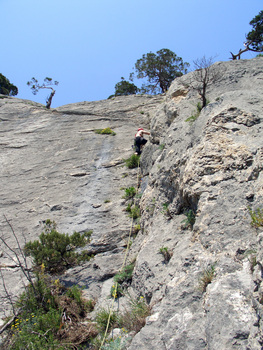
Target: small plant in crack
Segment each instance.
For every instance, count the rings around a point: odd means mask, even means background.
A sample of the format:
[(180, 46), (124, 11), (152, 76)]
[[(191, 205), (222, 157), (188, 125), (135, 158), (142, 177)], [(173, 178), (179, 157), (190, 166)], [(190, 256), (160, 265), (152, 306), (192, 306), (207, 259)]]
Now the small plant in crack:
[(247, 257), (250, 264), (250, 269), (251, 273), (253, 273), (257, 264), (258, 264), (257, 255), (257, 254), (256, 250), (250, 249), (248, 249), (245, 254), (245, 257)]
[(124, 159), (124, 161), (126, 165), (129, 169), (131, 169), (139, 167), (140, 161), (140, 155), (132, 154), (129, 159)]
[(136, 224), (133, 228), (132, 232), (135, 237), (141, 229), (141, 228), (140, 224)]
[(120, 271), (114, 276), (114, 283), (112, 287), (111, 286), (110, 296), (113, 298), (118, 298), (126, 293), (125, 292), (125, 291), (129, 286), (131, 284), (134, 266), (135, 265), (135, 261), (128, 265), (127, 265)]
[(252, 210), (251, 207), (248, 207), (248, 209), (251, 219), (251, 226), (257, 228), (263, 226), (263, 209), (259, 208)]
[(165, 203), (162, 205), (163, 208), (162, 212), (161, 210), (162, 214), (163, 214), (170, 219), (172, 218), (172, 217), (169, 207), (169, 203)]
[(128, 204), (126, 208), (126, 210), (129, 214), (129, 218), (130, 217), (135, 220), (140, 218), (140, 207), (137, 205)]
[(136, 194), (136, 189), (133, 187), (129, 187), (124, 189), (125, 191), (125, 193), (123, 197), (125, 199), (129, 199), (133, 198)]
[(191, 209), (184, 211), (184, 215), (187, 217), (181, 222), (183, 225), (183, 229), (187, 229), (190, 228), (192, 230), (195, 223), (196, 217), (194, 211)]
[(162, 254), (163, 258), (164, 256), (164, 262), (167, 263), (169, 262), (172, 256), (172, 252), (169, 251), (168, 247), (162, 247), (159, 249), (159, 253)]
[(156, 204), (156, 200), (154, 197), (151, 201), (150, 205), (146, 207), (146, 212), (148, 212), (150, 216), (153, 216)]
[(203, 292), (205, 292), (207, 288), (208, 284), (210, 284), (215, 276), (215, 266), (214, 264), (209, 266), (203, 271), (202, 275), (199, 280), (199, 289)]

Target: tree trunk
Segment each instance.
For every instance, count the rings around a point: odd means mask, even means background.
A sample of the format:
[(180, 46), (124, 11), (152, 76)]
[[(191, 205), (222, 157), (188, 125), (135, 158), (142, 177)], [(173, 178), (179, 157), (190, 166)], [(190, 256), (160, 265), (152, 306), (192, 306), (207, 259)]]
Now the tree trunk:
[(50, 109), (51, 105), (52, 99), (55, 93), (55, 91), (53, 88), (52, 91), (50, 95), (46, 101), (46, 108), (49, 109)]

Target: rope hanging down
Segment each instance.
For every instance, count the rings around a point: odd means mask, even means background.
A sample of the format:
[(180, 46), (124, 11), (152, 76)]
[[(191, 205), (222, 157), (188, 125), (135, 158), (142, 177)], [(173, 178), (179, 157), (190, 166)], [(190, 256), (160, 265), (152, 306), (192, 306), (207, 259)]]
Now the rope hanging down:
[[(111, 317), (114, 306), (114, 303), (117, 296), (118, 283), (117, 281), (114, 285), (113, 299), (112, 302), (109, 312), (109, 314), (107, 324), (102, 342), (101, 343), (99, 350), (101, 350), (103, 345), (104, 345), (108, 331)], [(126, 264), (127, 256), (128, 258), (128, 254), (130, 247), (131, 235), (133, 228), (134, 220), (133, 216), (132, 218), (131, 225), (129, 234), (128, 239), (127, 247), (126, 249), (124, 258), (123, 263), (120, 270), (118, 271), (120, 272), (122, 271)], [(139, 182), (140, 162), (140, 158), (138, 158), (138, 165), (137, 178), (137, 182), (136, 195), (138, 192), (139, 186)]]

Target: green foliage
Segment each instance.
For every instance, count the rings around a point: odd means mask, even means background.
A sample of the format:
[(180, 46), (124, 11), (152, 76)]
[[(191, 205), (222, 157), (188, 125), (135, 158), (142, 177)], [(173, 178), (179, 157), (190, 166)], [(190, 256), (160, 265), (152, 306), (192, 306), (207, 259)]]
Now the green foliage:
[(169, 251), (168, 247), (161, 247), (159, 251), (159, 253), (163, 255), (165, 263), (168, 263), (170, 260), (172, 256), (172, 253)]
[(199, 116), (202, 109), (201, 103), (199, 102), (198, 101), (196, 108), (196, 112), (190, 117), (185, 120), (187, 122), (193, 123)]
[[(76, 333), (79, 326), (76, 322), (84, 316), (85, 301), (81, 298), (81, 292), (77, 287), (73, 286), (68, 290), (60, 285), (58, 280), (54, 281), (47, 275), (42, 272), (36, 274), (35, 282), (31, 285), (27, 286), (17, 302), (17, 306), (19, 309), (19, 315), (11, 326), (8, 336), (5, 341), (6, 343), (4, 348), (8, 350), (35, 349), (47, 350), (54, 349), (72, 349), (73, 342), (64, 341), (68, 338), (72, 340), (72, 334)], [(89, 325), (82, 329), (85, 342), (91, 335)], [(68, 322), (70, 323), (70, 328), (65, 324)]]
[(159, 148), (162, 152), (164, 150), (165, 146), (165, 144), (161, 144), (160, 146), (159, 144)]
[(108, 128), (100, 129), (96, 129), (95, 132), (97, 134), (110, 135), (115, 136), (116, 134), (111, 128), (107, 127)]
[(101, 308), (98, 312), (95, 319), (96, 322), (100, 332), (101, 332), (105, 331), (107, 327), (108, 321), (109, 319), (109, 326), (108, 331), (110, 331), (114, 326), (118, 325), (118, 323), (119, 319), (118, 314), (116, 311), (104, 308)]
[(51, 81), (54, 79), (47, 77), (45, 78), (43, 83), (44, 84), (40, 85), (37, 79), (33, 77), (30, 82), (29, 80), (27, 83), (27, 84), (31, 89), (33, 94), (36, 95), (40, 89), (48, 88), (53, 90), (54, 89), (50, 86), (57, 85), (60, 83), (57, 81)]
[(132, 264), (127, 265), (120, 271), (114, 276), (114, 283), (112, 287), (111, 288), (110, 294), (112, 298), (118, 298), (123, 295), (125, 294), (124, 291), (130, 284), (132, 280), (132, 275), (135, 263), (130, 263)]
[(133, 234), (136, 235), (137, 235), (137, 234), (141, 229), (141, 228), (140, 224), (136, 224), (138, 225), (134, 225), (133, 230)]
[(27, 256), (31, 256), (36, 267), (43, 264), (47, 272), (55, 273), (75, 265), (81, 261), (89, 260), (90, 256), (85, 251), (81, 253), (76, 253), (74, 249), (83, 247), (90, 242), (91, 231), (83, 233), (75, 232), (70, 236), (67, 234), (57, 232), (55, 223), (47, 219), (45, 226), (45, 230), (41, 234), (38, 240), (26, 243), (24, 250)]
[(169, 209), (169, 203), (165, 203), (162, 205), (163, 209), (162, 212), (161, 210), (162, 214), (163, 214), (169, 218), (173, 217), (172, 216), (171, 213)]
[(36, 277), (33, 284), (29, 284), (19, 298), (17, 302), (17, 306), (22, 307), (23, 312), (22, 313), (22, 317), (26, 317), (29, 313), (36, 313), (40, 310), (46, 312), (52, 309), (56, 309), (56, 301), (54, 295), (52, 292), (50, 280), (44, 275), (43, 271), (40, 273), (36, 273)]
[(129, 169), (131, 169), (139, 167), (140, 161), (140, 155), (132, 154), (128, 159), (124, 160), (126, 165)]
[(124, 291), (122, 287), (121, 288), (120, 284), (116, 283), (113, 285), (112, 286), (110, 292), (110, 297), (114, 298), (115, 299), (120, 297), (124, 295)]
[(8, 96), (16, 96), (18, 93), (18, 89), (15, 85), (11, 84), (9, 80), (6, 77), (0, 73), (0, 94), (2, 94)]
[(140, 216), (140, 207), (137, 205), (133, 205), (127, 210), (126, 208), (126, 212), (127, 211), (129, 212), (129, 216), (135, 220), (139, 218)]
[(186, 73), (189, 66), (189, 64), (183, 62), (182, 58), (177, 56), (175, 53), (168, 49), (161, 49), (155, 54), (151, 52), (143, 55), (141, 59), (137, 60), (135, 64), (135, 70), (137, 74), (137, 79), (143, 78), (147, 78), (149, 85), (143, 85), (142, 92), (148, 92), (157, 93), (161, 91), (163, 93), (167, 91), (171, 84), (174, 79)]
[(136, 333), (140, 331), (140, 330), (145, 324), (146, 317), (150, 316), (151, 310), (149, 306), (145, 301), (143, 297), (141, 297), (137, 299), (130, 298), (129, 305), (130, 303), (130, 309), (125, 312), (120, 316), (119, 321), (120, 325), (129, 331), (135, 331)]
[(202, 275), (199, 280), (199, 287), (202, 292), (205, 292), (208, 285), (209, 284), (211, 283), (215, 275), (215, 265), (212, 265), (208, 267), (203, 271)]
[(257, 257), (256, 254), (251, 254), (248, 258), (250, 265), (250, 269), (253, 274), (255, 268), (258, 263)]
[(31, 89), (33, 94), (36, 95), (40, 89), (51, 89), (52, 91), (49, 96), (46, 100), (46, 108), (49, 109), (51, 105), (52, 100), (55, 94), (55, 91), (53, 87), (51, 86), (56, 86), (60, 83), (58, 81), (54, 81), (54, 83), (52, 78), (48, 77), (45, 78), (43, 83), (41, 84), (40, 85), (37, 79), (33, 77), (30, 82), (29, 80), (27, 83), (27, 84)]
[[(192, 123), (196, 121), (196, 120), (199, 116), (201, 112), (201, 111), (203, 108), (200, 102), (198, 102), (196, 106), (196, 112), (194, 112), (194, 114), (190, 115), (192, 116), (188, 118), (184, 121)], [(204, 107), (209, 104), (209, 100), (205, 99), (205, 105)]]
[(96, 302), (92, 299), (88, 299), (90, 300), (86, 300), (85, 303), (85, 309), (87, 312), (91, 312), (93, 311), (96, 304)]
[(127, 211), (125, 212), (131, 213), (131, 211), (132, 203), (128, 203), (128, 204), (125, 210)]
[(250, 44), (253, 51), (254, 50), (259, 52), (263, 51), (263, 11), (260, 11), (259, 14), (254, 17), (249, 23), (253, 28), (246, 36), (247, 41), (249, 42), (249, 46)]
[(185, 219), (181, 222), (184, 224), (183, 228), (188, 228), (192, 229), (195, 222), (195, 214), (193, 210), (191, 209), (187, 210), (183, 213), (186, 215), (186, 219)]
[(252, 210), (249, 206), (248, 209), (251, 219), (251, 226), (257, 228), (263, 226), (263, 209), (257, 208), (256, 210)]
[(5, 349), (11, 350), (32, 349), (50, 350), (51, 349), (69, 349), (68, 347), (59, 344), (59, 340), (55, 338), (56, 333), (59, 329), (61, 316), (61, 311), (52, 309), (45, 313), (40, 313), (28, 315), (28, 318), (24, 319), (19, 318), (15, 320), (15, 322), (12, 327), (12, 337), (10, 342), (10, 346)]
[(118, 273), (114, 276), (114, 281), (119, 284), (123, 284), (124, 282), (129, 283), (131, 282), (132, 278), (133, 271), (134, 267), (134, 263), (130, 263), (132, 264), (127, 265)]
[(74, 285), (68, 289), (66, 293), (67, 296), (74, 300), (75, 300), (78, 305), (82, 304), (82, 294), (81, 289), (76, 285)]
[(134, 187), (131, 187), (123, 189), (125, 190), (125, 194), (123, 198), (128, 199), (129, 199), (133, 198), (136, 194), (136, 189)]
[(109, 339), (107, 343), (101, 347), (101, 350), (125, 350), (126, 348), (126, 341), (121, 338), (122, 337), (116, 337), (118, 338), (110, 339)]
[(124, 77), (121, 77), (121, 81), (116, 84), (115, 87), (115, 96), (119, 96), (136, 94), (139, 90), (137, 86), (136, 85), (125, 80)]

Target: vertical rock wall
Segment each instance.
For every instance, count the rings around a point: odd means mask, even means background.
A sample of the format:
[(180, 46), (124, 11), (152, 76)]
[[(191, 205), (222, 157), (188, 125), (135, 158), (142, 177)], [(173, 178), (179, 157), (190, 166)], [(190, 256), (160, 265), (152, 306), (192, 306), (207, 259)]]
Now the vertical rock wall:
[[(188, 349), (262, 349), (262, 242), (262, 230), (251, 227), (248, 206), (254, 208), (263, 207), (263, 117), (262, 113), (263, 59), (257, 58), (250, 61), (220, 62), (213, 66), (221, 72), (220, 79), (210, 86), (207, 92), (209, 103), (194, 122), (185, 121), (195, 112), (198, 96), (191, 88), (193, 72), (175, 80), (169, 90), (165, 103), (157, 111), (151, 123), (152, 143), (144, 152), (142, 158), (142, 169), (144, 176), (148, 178), (148, 185), (141, 199), (143, 232), (132, 249), (138, 253), (132, 286), (137, 293), (146, 297), (153, 307), (152, 314), (147, 320), (146, 326), (135, 336), (129, 349), (183, 350)], [(195, 221), (192, 227), (185, 228), (186, 213), (190, 210), (194, 213)], [(160, 250), (165, 246), (173, 256), (166, 264)], [(204, 284), (204, 276), (209, 275), (213, 277), (208, 285)]]

